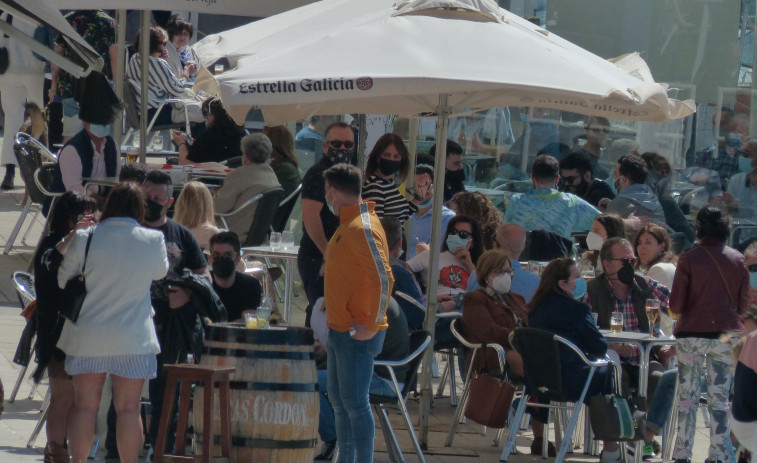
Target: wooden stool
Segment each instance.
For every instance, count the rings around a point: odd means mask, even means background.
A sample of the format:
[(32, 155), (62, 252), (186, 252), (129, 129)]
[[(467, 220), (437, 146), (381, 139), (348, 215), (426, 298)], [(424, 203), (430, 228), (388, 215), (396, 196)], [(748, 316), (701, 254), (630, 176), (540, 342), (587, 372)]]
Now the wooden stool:
[[(229, 461), (231, 442), (229, 414), (229, 396), (230, 390), (229, 375), (236, 369), (232, 367), (204, 365), (175, 364), (177, 365), (163, 365), (168, 374), (163, 406), (155, 448), (153, 462), (158, 463), (164, 461), (199, 462), (208, 463), (215, 461)], [(204, 381), (203, 416), (203, 445), (202, 455), (185, 456), (185, 441), (191, 395), (191, 386), (194, 381)], [(213, 458), (213, 432), (212, 425), (214, 410), (213, 389), (218, 384), (220, 405), (222, 458)], [(167, 434), (170, 430), (170, 423), (174, 405), (176, 388), (178, 380), (181, 380), (181, 389), (179, 399), (179, 411), (175, 451), (174, 455), (164, 455)]]

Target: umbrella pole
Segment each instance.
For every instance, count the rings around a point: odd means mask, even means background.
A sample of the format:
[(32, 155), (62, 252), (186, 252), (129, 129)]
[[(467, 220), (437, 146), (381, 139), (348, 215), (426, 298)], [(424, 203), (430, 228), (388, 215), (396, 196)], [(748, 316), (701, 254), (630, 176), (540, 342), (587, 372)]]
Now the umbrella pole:
[(140, 163), (144, 164), (146, 161), (146, 149), (147, 143), (146, 139), (147, 135), (148, 111), (149, 107), (148, 102), (149, 70), (149, 46), (151, 10), (142, 10), (141, 15), (140, 40), (140, 47), (139, 52), (141, 64), (141, 71), (140, 118)]
[[(444, 189), (446, 150), (446, 143), (450, 111), (447, 94), (440, 94), (437, 115), (435, 168), (434, 179), (434, 187), (430, 249), (434, 251), (440, 249), (441, 237), (441, 219), (442, 205), (444, 201)], [(431, 366), (434, 353), (432, 348), (426, 350), (423, 361), (421, 389), (420, 426), (420, 442), (423, 449), (428, 449), (428, 439), (431, 403), (433, 393), (431, 383)], [(427, 288), (427, 309), (424, 327), (432, 336), (431, 345), (434, 346), (437, 305), (437, 289), (439, 274), (438, 252), (430, 252)]]
[(528, 122), (524, 125), (523, 142), (521, 146), (521, 157), (520, 168), (522, 172), (527, 172), (530, 146), (531, 126), (533, 122), (533, 114), (534, 112), (533, 107), (529, 107), (528, 112)]
[[(123, 101), (124, 92), (125, 60), (125, 54), (126, 20), (127, 10), (118, 10), (116, 15), (117, 21), (117, 69), (112, 70), (114, 85), (116, 94), (119, 100)], [(123, 116), (119, 118), (120, 123), (114, 124), (114, 138), (119, 151), (123, 138)]]

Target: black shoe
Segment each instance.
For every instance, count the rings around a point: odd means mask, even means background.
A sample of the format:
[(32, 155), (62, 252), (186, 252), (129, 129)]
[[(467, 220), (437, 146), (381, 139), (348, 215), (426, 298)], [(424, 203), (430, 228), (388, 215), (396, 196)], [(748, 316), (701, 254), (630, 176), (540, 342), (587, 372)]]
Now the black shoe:
[[(542, 453), (543, 438), (534, 438), (534, 439), (531, 445), (531, 455), (541, 455)], [(548, 442), (548, 457), (556, 457), (556, 449), (553, 443)]]
[(5, 190), (11, 190), (15, 188), (14, 183), (14, 176), (12, 175), (8, 175), (7, 172), (3, 180), (0, 184), (0, 189)]
[(324, 442), (321, 449), (321, 453), (315, 457), (314, 461), (330, 461), (333, 457), (336, 446), (336, 440), (331, 440), (333, 441)]

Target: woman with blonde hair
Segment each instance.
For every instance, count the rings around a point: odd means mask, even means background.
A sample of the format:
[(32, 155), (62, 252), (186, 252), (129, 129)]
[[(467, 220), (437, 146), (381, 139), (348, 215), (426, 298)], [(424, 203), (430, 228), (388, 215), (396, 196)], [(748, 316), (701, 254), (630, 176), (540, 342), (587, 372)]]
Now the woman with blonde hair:
[(202, 183), (195, 181), (187, 183), (176, 201), (174, 220), (189, 229), (203, 250), (208, 250), (211, 237), (220, 232), (215, 223), (215, 215), (212, 196), (208, 188)]

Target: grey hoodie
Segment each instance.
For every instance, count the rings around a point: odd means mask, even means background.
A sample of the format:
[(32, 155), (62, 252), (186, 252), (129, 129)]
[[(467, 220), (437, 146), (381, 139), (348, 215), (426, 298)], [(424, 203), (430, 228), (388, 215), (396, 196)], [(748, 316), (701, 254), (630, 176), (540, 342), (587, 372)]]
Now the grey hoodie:
[[(651, 222), (658, 224), (664, 227), (666, 226), (665, 215), (657, 196), (649, 186), (645, 184), (633, 184), (622, 190), (607, 206), (605, 212), (618, 215), (623, 218), (627, 218), (633, 211), (637, 217), (648, 216), (651, 218)], [(629, 240), (635, 236), (635, 231), (628, 230)]]

